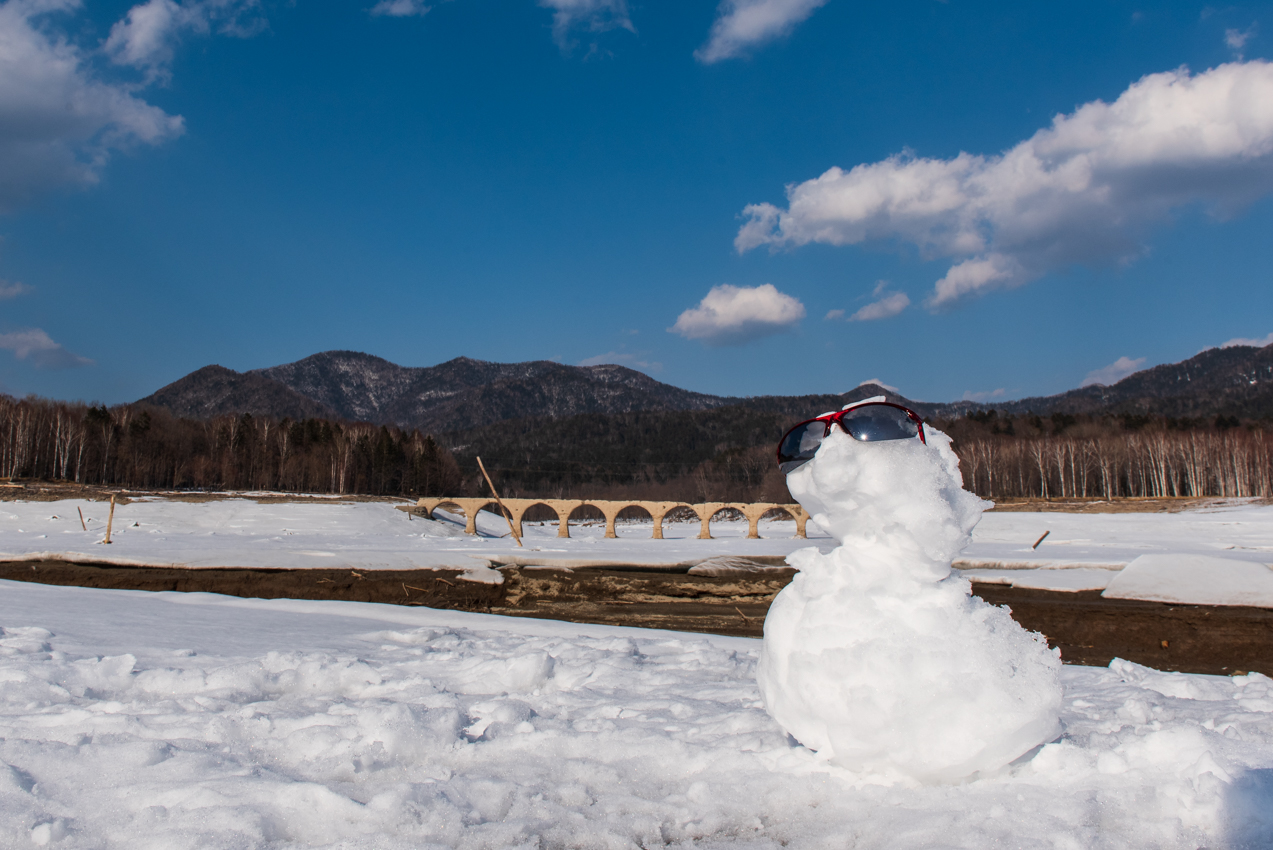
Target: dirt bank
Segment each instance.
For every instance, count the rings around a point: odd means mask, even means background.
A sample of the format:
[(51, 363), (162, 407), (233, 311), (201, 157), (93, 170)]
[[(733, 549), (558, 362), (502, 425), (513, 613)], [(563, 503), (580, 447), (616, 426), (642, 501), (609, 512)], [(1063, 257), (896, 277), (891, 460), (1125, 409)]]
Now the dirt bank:
[[(458, 571), (317, 569), (179, 569), (109, 566), (48, 561), (0, 563), (0, 578), (60, 585), (154, 591), (208, 592), (247, 597), (376, 602), (584, 622), (759, 637), (770, 601), (795, 573), (786, 570), (761, 577), (717, 577), (629, 570), (505, 569), (501, 586), (460, 581)], [(1098, 592), (1065, 593), (1014, 588), (1002, 585), (974, 584), (974, 592), (993, 604), (1008, 605), (1018, 623), (1043, 633), (1068, 663), (1104, 665), (1116, 656), (1160, 669), (1217, 674), (1257, 671), (1273, 675), (1273, 609), (1184, 605), (1102, 599)]]

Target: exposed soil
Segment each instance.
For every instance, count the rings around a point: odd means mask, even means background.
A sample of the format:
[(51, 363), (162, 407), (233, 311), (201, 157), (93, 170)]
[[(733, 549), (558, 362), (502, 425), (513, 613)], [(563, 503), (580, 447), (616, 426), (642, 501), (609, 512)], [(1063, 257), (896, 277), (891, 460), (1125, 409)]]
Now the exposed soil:
[[(504, 584), (492, 585), (460, 580), (458, 571), (433, 570), (273, 569), (180, 569), (78, 564), (56, 561), (0, 563), (0, 578), (58, 585), (157, 591), (209, 592), (246, 597), (365, 601), (617, 625), (760, 637), (769, 603), (795, 572), (787, 569), (760, 577), (717, 577), (635, 570), (503, 569)], [(1068, 664), (1106, 665), (1115, 656), (1164, 670), (1217, 674), (1257, 671), (1273, 676), (1273, 609), (1166, 604), (1101, 598), (1099, 591), (1072, 593), (1022, 589), (996, 584), (973, 584), (974, 593), (994, 604), (1008, 605), (1018, 623), (1044, 634)]]

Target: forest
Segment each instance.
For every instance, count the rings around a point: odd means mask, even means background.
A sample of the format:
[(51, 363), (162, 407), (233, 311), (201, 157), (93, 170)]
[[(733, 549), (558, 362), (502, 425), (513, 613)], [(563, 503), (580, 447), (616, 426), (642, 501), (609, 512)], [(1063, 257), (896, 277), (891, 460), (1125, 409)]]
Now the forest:
[(0, 395), (0, 477), (53, 480), (141, 489), (246, 490), (375, 495), (437, 495), (451, 493), (461, 486), (462, 477), (453, 457), (429, 436), (390, 427), (312, 419), (298, 421), (241, 415), (199, 420), (175, 417), (162, 409), (137, 405), (93, 406), (31, 398), (20, 400)]
[[(243, 414), (205, 419), (179, 418), (160, 408), (133, 404), (112, 407), (0, 396), (0, 478), (53, 480), (136, 489), (245, 490), (390, 496), (469, 495), (486, 491), (475, 461), (479, 455), (507, 497), (620, 498), (689, 501), (790, 501), (785, 482), (774, 461), (773, 448), (786, 428), (810, 414), (737, 405), (704, 411), (658, 411), (515, 420), (433, 436), (390, 426), (316, 419), (293, 420)], [(1095, 498), (1205, 496), (1273, 496), (1273, 439), (1264, 421), (1221, 416), (1211, 419), (1185, 419), (1145, 415), (1008, 415), (985, 409), (928, 423), (952, 436), (967, 488), (986, 498)]]

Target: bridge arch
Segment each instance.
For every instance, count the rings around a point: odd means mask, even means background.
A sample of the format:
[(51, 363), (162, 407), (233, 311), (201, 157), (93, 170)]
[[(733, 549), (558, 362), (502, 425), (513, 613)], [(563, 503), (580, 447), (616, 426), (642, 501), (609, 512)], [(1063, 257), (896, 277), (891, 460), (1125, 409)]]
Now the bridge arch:
[(558, 537), (569, 538), (569, 520), (581, 508), (588, 508), (586, 512), (603, 517), (606, 523), (605, 538), (617, 538), (615, 522), (621, 512), (639, 510), (649, 515), (653, 523), (653, 539), (664, 539), (664, 521), (673, 511), (683, 510), (691, 512), (700, 520), (699, 539), (711, 539), (710, 522), (724, 511), (738, 511), (749, 521), (748, 539), (758, 538), (758, 522), (762, 517), (779, 511), (795, 519), (798, 538), (805, 538), (808, 515), (799, 504), (721, 502), (696, 504), (675, 501), (661, 502), (637, 500), (523, 499), (504, 499), (503, 512), (498, 502), (491, 497), (426, 497), (418, 499), (414, 508), (401, 508), (433, 519), (433, 511), (440, 508), (460, 512), (466, 519), (466, 533), (475, 535), (477, 513), (485, 509), (509, 519), (520, 536), (527, 511), (541, 507), (556, 514), (558, 521)]
[(638, 519), (647, 518), (653, 521), (654, 517), (654, 513), (651, 503), (640, 501), (619, 503), (615, 516), (616, 523), (615, 528), (617, 538), (617, 521), (621, 519)]
[(651, 506), (650, 512), (654, 525), (652, 539), (664, 539), (663, 522), (670, 514), (682, 510), (691, 514), (698, 515), (691, 504), (680, 502), (660, 502), (658, 503), (645, 503)]
[(523, 500), (504, 500), (508, 510), (512, 515), (512, 524), (516, 529), (518, 538), (524, 536), (523, 522), (527, 514), (532, 512), (535, 507), (542, 507), (560, 523), (561, 519), (561, 512), (550, 502), (553, 500), (541, 500), (525, 499)]
[(749, 533), (749, 538), (759, 539), (759, 521), (766, 519), (777, 519), (782, 518), (789, 519), (797, 523), (798, 527), (801, 525), (799, 516), (801, 512), (792, 510), (789, 506), (779, 505), (754, 505), (747, 513), (750, 524)]

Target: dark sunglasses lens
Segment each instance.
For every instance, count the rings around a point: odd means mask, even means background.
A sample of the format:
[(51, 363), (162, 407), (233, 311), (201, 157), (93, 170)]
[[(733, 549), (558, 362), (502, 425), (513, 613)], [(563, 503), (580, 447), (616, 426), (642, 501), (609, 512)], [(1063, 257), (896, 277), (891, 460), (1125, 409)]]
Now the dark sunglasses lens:
[(851, 410), (844, 415), (840, 421), (845, 430), (854, 438), (861, 441), (880, 441), (913, 438), (919, 435), (919, 424), (904, 411), (887, 405), (870, 405)]
[(826, 423), (822, 421), (812, 421), (803, 426), (795, 428), (787, 434), (779, 448), (779, 467), (782, 472), (788, 473), (812, 459), (822, 442), (826, 428)]

